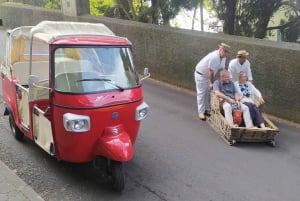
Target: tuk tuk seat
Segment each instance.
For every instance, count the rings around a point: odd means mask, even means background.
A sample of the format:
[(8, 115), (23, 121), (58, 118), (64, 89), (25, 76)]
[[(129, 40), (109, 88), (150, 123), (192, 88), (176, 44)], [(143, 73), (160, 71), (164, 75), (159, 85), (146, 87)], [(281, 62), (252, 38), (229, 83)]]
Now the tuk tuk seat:
[(60, 91), (65, 92), (82, 93), (91, 90), (96, 90), (96, 88), (105, 88), (103, 84), (105, 84), (102, 82), (98, 83), (97, 85), (88, 83), (89, 82), (82, 82), (83, 80), (87, 79), (86, 81), (89, 79), (93, 80), (94, 78), (98, 76), (95, 76), (95, 72), (89, 71), (86, 71), (82, 72), (75, 72), (61, 73), (56, 75), (55, 78), (55, 86), (56, 90)]
[[(17, 62), (12, 65), (12, 73), (16, 78), (21, 85), (28, 85), (29, 73), (30, 62)], [(38, 76), (40, 80), (48, 80), (49, 78), (49, 62), (47, 61), (39, 61), (37, 62), (32, 62), (32, 67), (31, 74), (34, 75)]]
[(67, 73), (84, 72), (93, 72), (93, 66), (91, 62), (87, 60), (79, 60), (67, 59), (64, 59), (57, 61), (55, 65), (55, 75), (57, 75), (63, 73)]

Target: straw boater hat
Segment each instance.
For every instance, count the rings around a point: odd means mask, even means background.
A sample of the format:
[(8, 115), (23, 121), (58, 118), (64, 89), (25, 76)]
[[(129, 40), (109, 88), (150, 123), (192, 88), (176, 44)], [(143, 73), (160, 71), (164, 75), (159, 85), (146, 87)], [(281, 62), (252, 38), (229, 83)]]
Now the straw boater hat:
[(245, 50), (241, 50), (237, 52), (237, 57), (242, 56), (242, 57), (246, 57), (250, 54)]
[(222, 43), (218, 45), (219, 47), (220, 48), (221, 48), (228, 52), (230, 51), (230, 46), (224, 43)]

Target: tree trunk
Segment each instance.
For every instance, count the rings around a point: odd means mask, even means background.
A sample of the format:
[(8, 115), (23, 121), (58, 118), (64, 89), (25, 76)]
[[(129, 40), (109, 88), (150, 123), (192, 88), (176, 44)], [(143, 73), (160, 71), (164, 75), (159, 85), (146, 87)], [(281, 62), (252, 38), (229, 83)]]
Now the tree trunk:
[(121, 17), (121, 19), (124, 19), (133, 20), (132, 17), (126, 9), (124, 5), (122, 4), (126, 2), (119, 0), (117, 2), (116, 0), (117, 6), (118, 10), (119, 9)]
[(201, 23), (200, 21), (201, 25), (200, 23), (201, 29), (201, 31), (204, 31), (204, 26), (203, 11), (203, 0), (199, 0), (200, 10), (200, 19)]
[(261, 39), (265, 38), (268, 24), (270, 19), (272, 15), (272, 14), (270, 15), (265, 13), (263, 17), (260, 17), (257, 23), (257, 24), (254, 36), (255, 38), (259, 38)]
[(132, 18), (135, 22), (137, 20), (136, 11), (131, 0), (127, 0), (129, 6), (132, 14)]
[(256, 29), (254, 35), (255, 38), (265, 38), (267, 30), (267, 27), (271, 17), (272, 17), (274, 12), (276, 12), (281, 5), (282, 5), (280, 1), (278, 0), (272, 0), (274, 1), (269, 1), (264, 4), (256, 25), (257, 28)]
[(192, 25), (192, 30), (194, 30), (195, 21), (196, 17), (197, 6), (196, 5), (193, 12)]
[(154, 24), (158, 24), (158, 0), (151, 0), (151, 23)]
[(237, 0), (225, 0), (225, 4), (226, 8), (224, 15), (224, 25), (223, 29), (224, 33), (231, 34), (229, 35), (234, 35), (235, 33), (235, 15)]

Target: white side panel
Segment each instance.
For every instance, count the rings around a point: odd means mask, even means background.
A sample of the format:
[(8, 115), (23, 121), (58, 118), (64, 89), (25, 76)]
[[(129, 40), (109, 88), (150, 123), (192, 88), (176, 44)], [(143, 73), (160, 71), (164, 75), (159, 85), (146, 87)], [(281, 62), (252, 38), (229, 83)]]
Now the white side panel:
[[(44, 112), (40, 110), (36, 107), (34, 107), (35, 111), (34, 113), (33, 116), (33, 130), (35, 142), (43, 149), (47, 152), (52, 155), (53, 153), (50, 152), (50, 149), (51, 143), (54, 144), (53, 140), (51, 123), (50, 122), (43, 114)], [(38, 113), (38, 115), (36, 114), (35, 113)]]
[(30, 129), (30, 125), (29, 110), (29, 105), (28, 98), (29, 94), (28, 89), (21, 87), (19, 87), (19, 93), (21, 93), (21, 97), (17, 100), (18, 104), (19, 117), (23, 125), (29, 129)]

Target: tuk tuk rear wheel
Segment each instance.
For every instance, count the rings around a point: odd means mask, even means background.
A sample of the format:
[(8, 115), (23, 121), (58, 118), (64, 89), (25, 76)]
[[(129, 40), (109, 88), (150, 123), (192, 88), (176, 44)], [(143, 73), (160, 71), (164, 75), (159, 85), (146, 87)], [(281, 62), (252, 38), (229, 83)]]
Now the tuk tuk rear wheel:
[(112, 178), (113, 186), (112, 186), (115, 191), (120, 192), (124, 189), (125, 183), (125, 179), (123, 171), (123, 166), (122, 162), (115, 161), (111, 161), (110, 163), (110, 167)]
[(17, 139), (19, 141), (23, 141), (24, 139), (24, 135), (20, 130), (15, 123), (14, 119), (12, 114), (9, 114), (9, 122), (11, 130), (12, 133), (16, 140)]

